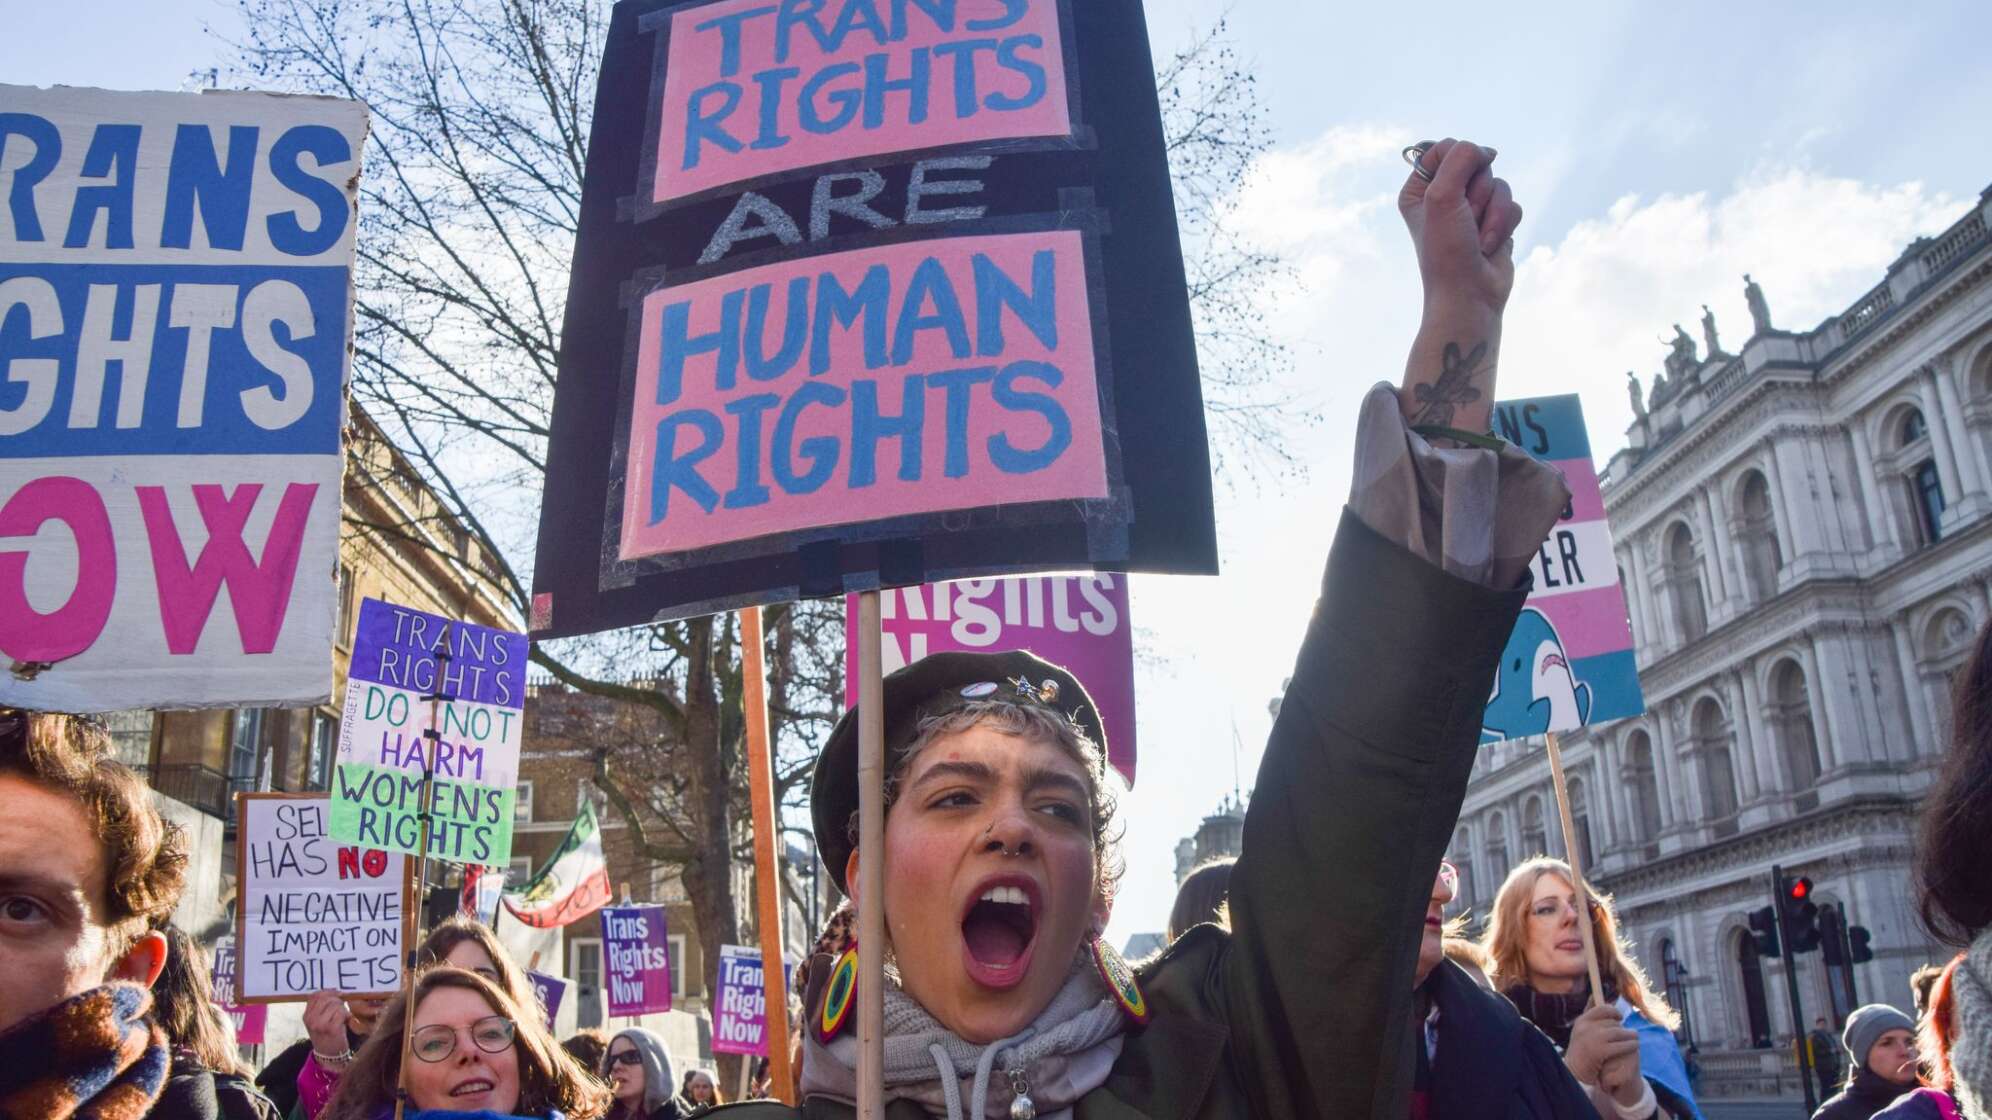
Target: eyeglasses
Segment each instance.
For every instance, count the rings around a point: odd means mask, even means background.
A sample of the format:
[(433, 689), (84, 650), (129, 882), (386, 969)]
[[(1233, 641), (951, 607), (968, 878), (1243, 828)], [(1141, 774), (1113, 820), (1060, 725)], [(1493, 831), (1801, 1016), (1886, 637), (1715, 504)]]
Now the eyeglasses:
[(1458, 869), (1448, 861), (1442, 861), (1439, 866), (1438, 877), (1447, 889), (1456, 891), (1458, 879)]
[(609, 1068), (619, 1065), (628, 1065), (637, 1066), (642, 1064), (642, 1057), (639, 1051), (632, 1049), (625, 1051), (608, 1054), (605, 1063)]
[[(444, 1024), (432, 1024), (417, 1029), (412, 1036), (411, 1052), (421, 1061), (432, 1063), (444, 1061), (457, 1051), (458, 1029)], [(471, 1024), (468, 1031), (472, 1043), (481, 1051), (495, 1054), (507, 1050), (515, 1043), (516, 1023), (502, 1015), (492, 1015), (480, 1019)]]

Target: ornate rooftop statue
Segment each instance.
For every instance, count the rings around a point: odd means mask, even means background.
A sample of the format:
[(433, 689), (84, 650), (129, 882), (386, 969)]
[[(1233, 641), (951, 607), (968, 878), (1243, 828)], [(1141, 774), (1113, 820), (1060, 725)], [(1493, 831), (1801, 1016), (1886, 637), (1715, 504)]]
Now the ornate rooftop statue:
[(1702, 309), (1704, 313), (1701, 320), (1701, 324), (1707, 352), (1712, 357), (1721, 352), (1714, 315), (1707, 304), (1703, 304)]
[(1753, 336), (1773, 329), (1767, 303), (1761, 287), (1746, 273), (1743, 277), (1746, 282), (1745, 296), (1753, 322)]
[(1644, 421), (1647, 416), (1647, 408), (1643, 399), (1641, 384), (1636, 374), (1632, 371), (1627, 371), (1628, 390), (1632, 409), (1636, 419)]

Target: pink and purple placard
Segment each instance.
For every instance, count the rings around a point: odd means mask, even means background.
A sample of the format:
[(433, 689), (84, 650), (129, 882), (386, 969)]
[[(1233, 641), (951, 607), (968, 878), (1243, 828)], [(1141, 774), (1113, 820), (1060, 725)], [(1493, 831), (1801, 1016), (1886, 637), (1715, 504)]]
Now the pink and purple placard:
[(665, 78), (657, 121), (652, 201), (660, 203), (800, 169), (867, 157), (1024, 138), (1067, 137), (1073, 132), (1058, 0), (840, 0), (829, 4), (732, 0), (679, 10), (670, 19)]
[[(1132, 787), (1137, 767), (1132, 634), (1125, 573), (969, 579), (882, 591), (883, 671), (889, 673), (931, 653), (950, 651), (984, 652), (1027, 650), (1074, 673), (1093, 698), (1108, 737), (1109, 761)], [(847, 703), (856, 703), (857, 662), (856, 598), (847, 596)]]
[(1496, 403), (1494, 433), (1562, 472), (1573, 497), (1531, 565), (1534, 586), (1506, 647), (1483, 718), (1481, 742), (1487, 744), (1638, 715), (1645, 710), (1623, 590), (1578, 396), (1573, 394)]
[(1075, 230), (919, 240), (780, 262), (654, 290), (642, 300), (621, 540), (623, 559), (686, 551), (799, 529), (1001, 504), (1106, 497), (1108, 490), (1083, 236)]
[(763, 1056), (768, 1054), (765, 983), (760, 952), (755, 948), (722, 944), (719, 965), (719, 1000), (714, 1018), (712, 1048), (714, 1052)]
[(661, 905), (606, 907), (601, 910), (608, 1015), (614, 1016), (635, 1016), (672, 1009), (672, 984), (666, 911)]
[(526, 975), (534, 990), (538, 1001), (545, 1015), (548, 1030), (555, 1030), (559, 1010), (568, 986), (566, 981), (557, 977), (529, 970)]
[(216, 1006), (233, 1021), (236, 1043), (247, 1046), (260, 1045), (264, 1042), (269, 1008), (267, 1003), (237, 1005), (227, 1001), (236, 990), (236, 972), (240, 961), (231, 935), (217, 940), (213, 952), (212, 979)]

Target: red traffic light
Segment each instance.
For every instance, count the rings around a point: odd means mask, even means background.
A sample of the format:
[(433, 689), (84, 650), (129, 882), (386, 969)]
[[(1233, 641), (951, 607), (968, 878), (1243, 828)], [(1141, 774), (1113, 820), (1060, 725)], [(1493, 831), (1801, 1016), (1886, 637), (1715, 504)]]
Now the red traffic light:
[(1812, 884), (1809, 878), (1800, 876), (1788, 880), (1788, 893), (1791, 900), (1795, 902), (1802, 902), (1808, 899), (1812, 889)]

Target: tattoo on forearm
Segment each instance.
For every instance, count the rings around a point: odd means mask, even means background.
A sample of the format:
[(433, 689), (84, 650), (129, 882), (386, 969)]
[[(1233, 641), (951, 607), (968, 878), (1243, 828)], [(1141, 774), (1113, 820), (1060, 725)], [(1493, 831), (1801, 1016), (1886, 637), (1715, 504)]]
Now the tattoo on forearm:
[(1419, 408), (1410, 421), (1414, 425), (1452, 426), (1457, 406), (1470, 404), (1481, 399), (1482, 393), (1473, 383), (1484, 370), (1488, 347), (1485, 342), (1477, 344), (1463, 356), (1457, 343), (1447, 342), (1444, 348), (1440, 374), (1434, 383), (1413, 385), (1413, 392)]

